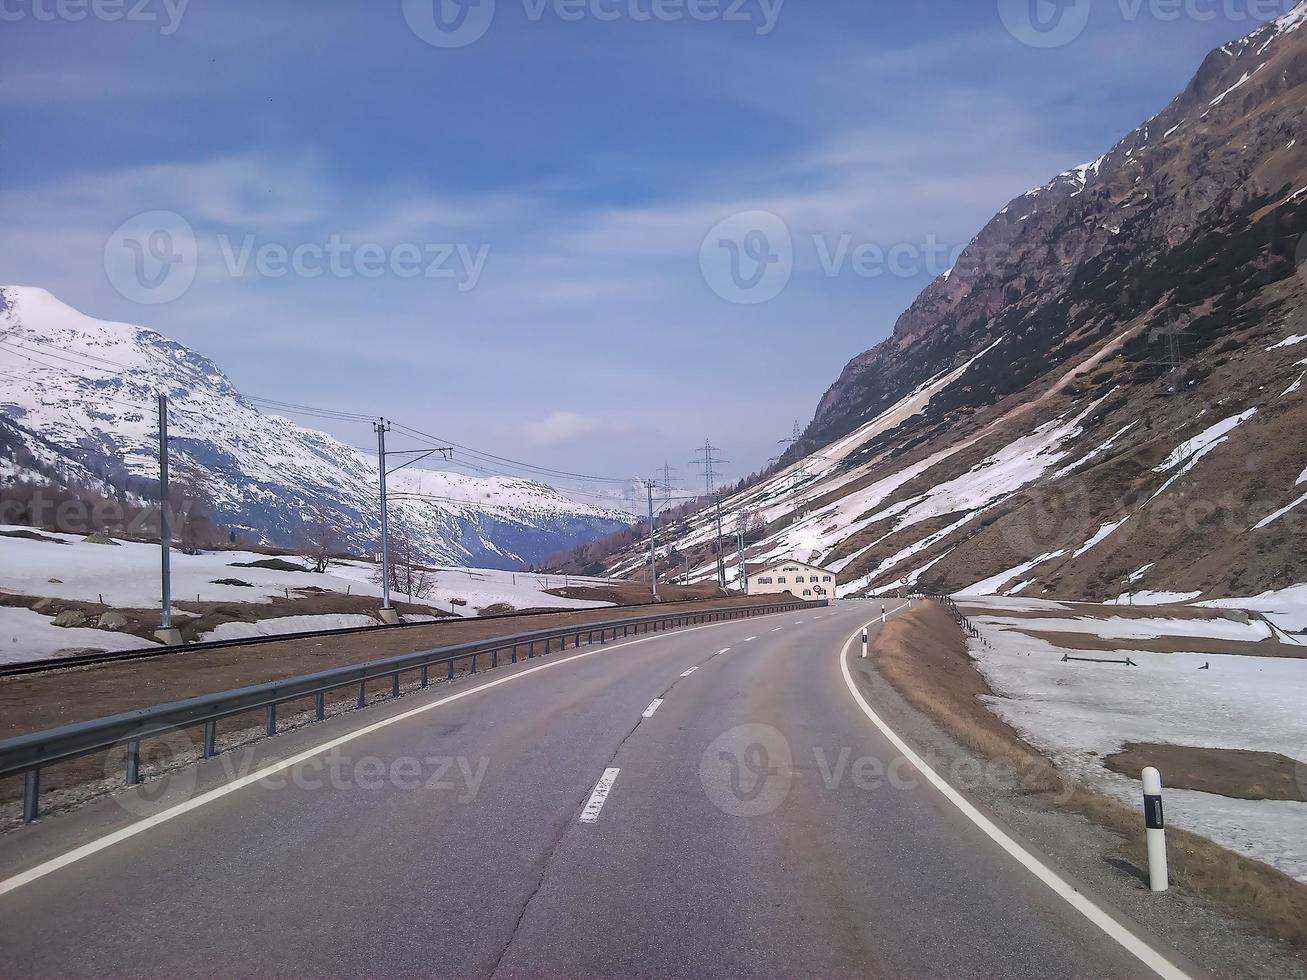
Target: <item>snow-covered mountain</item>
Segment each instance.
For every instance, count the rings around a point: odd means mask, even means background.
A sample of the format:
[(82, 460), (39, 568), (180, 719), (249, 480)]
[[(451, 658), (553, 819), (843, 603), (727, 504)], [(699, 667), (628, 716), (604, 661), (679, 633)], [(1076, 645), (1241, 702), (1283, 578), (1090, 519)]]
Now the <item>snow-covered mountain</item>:
[[(746, 517), (748, 563), (794, 555), (840, 571), (843, 593), (873, 594), (899, 588), (904, 580), (939, 590), (1101, 600), (1139, 591), (1210, 598), (1284, 589), (1307, 580), (1301, 537), (1307, 511), (1307, 189), (1307, 2), (1247, 36), (1211, 52), (1181, 95), (1107, 153), (1008, 203), (973, 239), (953, 269), (930, 285), (898, 320), (890, 338), (854, 358), (822, 398), (813, 421), (777, 471), (722, 502), (727, 529)], [(695, 579), (715, 577), (715, 514), (707, 510), (675, 524), (663, 544), (692, 559)], [(605, 563), (610, 574), (639, 574), (646, 558), (637, 547)], [(737, 561), (733, 537), (725, 560), (732, 580)]]
[[(87, 317), (38, 287), (0, 287), (0, 423), (8, 450), (0, 453), (0, 482), (42, 472), (64, 483), (96, 488), (108, 478), (148, 496), (158, 475), (156, 392), (168, 394), (173, 472), (190, 471), (203, 483), (219, 523), (265, 544), (290, 545), (319, 516), (339, 527), (345, 546), (364, 553), (376, 550), (378, 537), (377, 472), (375, 456), (253, 406), (213, 362), (150, 329)], [(479, 478), (451, 472), (407, 468), (390, 475), (392, 525), (414, 539), (429, 560), (508, 569), (601, 536), (629, 523), (626, 513), (576, 502), (542, 483), (508, 477)]]

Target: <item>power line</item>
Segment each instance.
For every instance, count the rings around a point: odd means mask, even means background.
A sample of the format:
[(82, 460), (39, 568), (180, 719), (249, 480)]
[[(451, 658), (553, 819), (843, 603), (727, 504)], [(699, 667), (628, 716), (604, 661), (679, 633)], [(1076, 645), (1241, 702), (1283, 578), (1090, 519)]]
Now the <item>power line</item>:
[(288, 402), (257, 396), (244, 396), (246, 401), (254, 403), (256, 407), (263, 406), (293, 412), (299, 414), (311, 415), (348, 421), (355, 421), (372, 422), (375, 416), (332, 409), (328, 409)]
[(484, 460), (539, 472), (543, 474), (573, 479), (623, 484), (629, 482), (628, 478), (601, 476), (579, 473), (542, 466), (481, 451), (415, 428), (395, 423), (396, 428), (412, 436), (446, 444)]
[[(395, 428), (415, 438), (437, 444), (440, 448), (453, 447), (470, 458), (458, 463), (483, 474), (519, 478), (533, 478), (560, 482), (579, 481), (615, 484), (630, 483), (628, 478), (581, 473), (527, 462), (476, 449), (400, 423), (393, 423)], [(73, 352), (42, 341), (30, 341), (42, 347), (50, 348), (51, 352), (31, 350), (15, 340), (0, 339), (0, 343), (31, 362), (55, 370), (62, 369), (41, 359), (36, 354), (51, 357), (77, 368), (99, 371), (110, 374), (139, 374), (140, 369), (96, 355)], [(376, 416), (352, 411), (304, 404), (255, 395), (242, 395), (243, 400), (257, 411), (262, 410), (276, 414), (286, 413), (333, 421), (371, 423)], [(605, 495), (568, 487), (568, 492), (603, 499), (610, 499)], [(127, 406), (146, 411), (144, 404)], [(114, 399), (100, 395), (106, 402)]]

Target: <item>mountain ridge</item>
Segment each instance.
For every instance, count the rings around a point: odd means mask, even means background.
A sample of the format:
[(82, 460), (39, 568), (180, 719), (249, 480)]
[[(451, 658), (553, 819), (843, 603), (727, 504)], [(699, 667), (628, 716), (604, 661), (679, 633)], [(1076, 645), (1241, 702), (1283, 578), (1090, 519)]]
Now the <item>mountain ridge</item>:
[[(38, 287), (0, 286), (0, 410), (16, 440), (43, 466), (45, 479), (61, 472), (66, 480), (105, 487), (105, 478), (133, 481), (138, 494), (157, 479), (157, 424), (153, 393), (168, 393), (172, 466), (194, 468), (201, 476), (219, 522), (264, 544), (291, 545), (319, 518), (337, 525), (343, 545), (361, 552), (374, 551), (379, 534), (376, 500), (378, 478), (375, 457), (322, 433), (252, 406), (213, 361), (146, 327), (89, 318)], [(392, 527), (412, 537), (422, 553), (432, 561), (512, 569), (541, 560), (545, 555), (625, 526), (629, 518), (619, 510), (577, 503), (542, 483), (505, 476), (475, 477), (448, 471), (403, 469), (389, 475)], [(22, 475), (12, 453), (0, 474), (14, 480)]]
[[(746, 538), (748, 562), (793, 556), (840, 570), (845, 593), (874, 594), (912, 583), (946, 592), (972, 589), (1099, 600), (1133, 590), (1216, 596), (1287, 587), (1307, 578), (1307, 564), (1291, 546), (1307, 452), (1296, 434), (1307, 421), (1307, 408), (1296, 396), (1307, 373), (1296, 344), (1307, 338), (1307, 145), (1307, 4), (1210, 53), (1178, 97), (1095, 161), (1070, 169), (1009, 202), (977, 234), (951, 270), (928, 285), (897, 321), (892, 336), (852, 359), (821, 399), (803, 438), (775, 472), (722, 502), (726, 524), (764, 525)], [(697, 515), (673, 525), (663, 547), (692, 557), (694, 578), (715, 577), (713, 515)], [(633, 550), (611, 560), (610, 572), (638, 574), (643, 558)], [(738, 558), (733, 545), (725, 560), (732, 579)]]

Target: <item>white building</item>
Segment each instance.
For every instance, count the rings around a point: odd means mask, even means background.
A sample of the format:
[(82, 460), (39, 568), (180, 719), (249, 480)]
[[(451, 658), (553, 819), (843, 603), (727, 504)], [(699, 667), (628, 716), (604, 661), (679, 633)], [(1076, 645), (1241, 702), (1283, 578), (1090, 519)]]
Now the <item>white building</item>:
[(746, 569), (748, 591), (750, 595), (788, 592), (802, 600), (834, 599), (837, 577), (833, 571), (793, 560), (784, 560), (760, 565), (750, 566)]

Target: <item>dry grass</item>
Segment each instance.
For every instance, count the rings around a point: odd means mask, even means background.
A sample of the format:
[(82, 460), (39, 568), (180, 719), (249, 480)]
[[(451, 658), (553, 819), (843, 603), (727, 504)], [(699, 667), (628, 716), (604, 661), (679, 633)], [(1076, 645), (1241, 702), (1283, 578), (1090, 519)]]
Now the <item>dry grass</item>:
[[(1122, 837), (1125, 857), (1140, 867), (1146, 863), (1143, 822), (1138, 813), (1113, 799), (1068, 779), (982, 704), (978, 697), (993, 694), (970, 660), (962, 632), (942, 608), (928, 602), (904, 616), (892, 620), (880, 633), (874, 649), (876, 667), (910, 704), (931, 717), (964, 747), (1018, 773), (1019, 784), (1027, 793), (1069, 809)], [(1256, 925), (1268, 935), (1307, 950), (1307, 886), (1265, 864), (1237, 855), (1196, 834), (1173, 828), (1168, 831), (1168, 858), (1174, 883), (1213, 902), (1222, 909)]]

